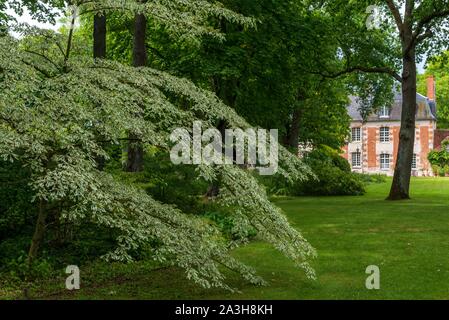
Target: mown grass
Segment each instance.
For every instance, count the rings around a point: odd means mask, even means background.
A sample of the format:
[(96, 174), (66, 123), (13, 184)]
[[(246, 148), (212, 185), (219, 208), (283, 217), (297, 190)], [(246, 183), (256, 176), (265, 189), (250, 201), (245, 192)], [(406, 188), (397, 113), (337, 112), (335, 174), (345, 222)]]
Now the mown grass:
[[(291, 262), (265, 243), (255, 242), (236, 251), (235, 255), (256, 269), (270, 284), (265, 287), (255, 287), (245, 282), (235, 275), (229, 273), (229, 283), (240, 291), (235, 293), (215, 289), (209, 290), (203, 289), (186, 280), (182, 271), (174, 268), (158, 269), (152, 264), (136, 264), (128, 266), (101, 263), (89, 266), (81, 266), (81, 290), (70, 292), (64, 289), (64, 274), (59, 278), (36, 285), (31, 292), (35, 298), (52, 299), (449, 299), (449, 179), (439, 178), (415, 178), (412, 183), (413, 200), (396, 202), (385, 201), (390, 182), (370, 185), (366, 196), (356, 197), (317, 197), (283, 198), (275, 200), (285, 211), (292, 225), (300, 229), (317, 250), (319, 255), (313, 264), (318, 276), (316, 281), (308, 280), (302, 271), (295, 268)], [(381, 290), (366, 290), (365, 285), (365, 268), (370, 265), (379, 265), (381, 274)], [(0, 289), (0, 294), (5, 298), (21, 297), (18, 291)]]

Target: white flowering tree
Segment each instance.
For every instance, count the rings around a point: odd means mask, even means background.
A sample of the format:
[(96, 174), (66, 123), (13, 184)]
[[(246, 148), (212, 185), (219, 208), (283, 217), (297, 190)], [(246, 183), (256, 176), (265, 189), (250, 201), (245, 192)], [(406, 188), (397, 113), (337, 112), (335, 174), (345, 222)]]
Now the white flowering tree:
[[(118, 144), (128, 139), (129, 132), (141, 143), (169, 150), (169, 134), (177, 127), (191, 127), (192, 123), (199, 120), (210, 127), (223, 120), (232, 128), (249, 128), (247, 122), (225, 105), (212, 93), (200, 89), (190, 82), (150, 68), (135, 68), (111, 61), (93, 61), (89, 57), (69, 56), (72, 38), (46, 31), (31, 29), (21, 41), (8, 36), (0, 37), (0, 156), (3, 161), (17, 162), (31, 172), (29, 180), (38, 214), (28, 256), (30, 266), (36, 257), (45, 233), (46, 222), (56, 211), (60, 220), (76, 224), (88, 221), (115, 231), (118, 235), (116, 249), (103, 256), (109, 260), (128, 261), (132, 259), (129, 251), (158, 242), (152, 253), (154, 258), (183, 268), (188, 278), (206, 287), (229, 288), (219, 266), (223, 266), (237, 272), (252, 283), (259, 284), (264, 283), (252, 269), (233, 258), (229, 251), (245, 242), (226, 242), (218, 229), (200, 217), (188, 215), (171, 205), (158, 202), (142, 190), (106, 172), (98, 170), (96, 162), (99, 157), (109, 158), (104, 148), (105, 143)], [(314, 272), (308, 261), (315, 256), (315, 251), (296, 229), (292, 228), (279, 208), (270, 202), (263, 188), (251, 174), (238, 166), (202, 166), (197, 168), (198, 179), (215, 182), (220, 174), (220, 195), (216, 200), (218, 205), (232, 209), (232, 216), (238, 229), (245, 230), (250, 226), (256, 230), (260, 238), (270, 243), (306, 272), (308, 277), (314, 278)], [(294, 155), (280, 146), (278, 174), (291, 182), (308, 178), (311, 174), (309, 169)], [(200, 1), (151, 1), (161, 5), (153, 9), (162, 19), (171, 19), (163, 9), (165, 3), (187, 4), (209, 2)], [(193, 32), (205, 32), (204, 26), (195, 28), (187, 20), (175, 17), (176, 24), (184, 24)], [(245, 19), (225, 10), (227, 19)], [(182, 106), (175, 104), (175, 100), (183, 100)]]

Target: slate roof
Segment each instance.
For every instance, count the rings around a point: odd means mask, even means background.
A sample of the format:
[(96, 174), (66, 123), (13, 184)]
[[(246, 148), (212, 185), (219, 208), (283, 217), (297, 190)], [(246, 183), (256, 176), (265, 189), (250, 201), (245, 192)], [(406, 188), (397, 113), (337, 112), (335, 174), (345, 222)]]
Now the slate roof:
[[(417, 96), (417, 111), (416, 120), (436, 120), (436, 106), (435, 102), (430, 100), (426, 97), (418, 93)], [(401, 121), (402, 101), (402, 95), (399, 93), (395, 95), (393, 103), (390, 112), (390, 116), (387, 118), (380, 118), (376, 112), (368, 116), (366, 120), (367, 122), (380, 121)], [(360, 112), (360, 104), (357, 97), (353, 96), (350, 96), (350, 102), (347, 108), (349, 116), (351, 117), (353, 121), (364, 121)]]

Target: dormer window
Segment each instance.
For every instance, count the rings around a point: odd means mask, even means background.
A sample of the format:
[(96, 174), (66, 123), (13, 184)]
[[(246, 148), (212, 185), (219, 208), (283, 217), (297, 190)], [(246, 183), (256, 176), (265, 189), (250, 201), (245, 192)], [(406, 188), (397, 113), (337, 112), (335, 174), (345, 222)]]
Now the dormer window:
[(382, 118), (389, 118), (390, 116), (390, 108), (387, 106), (382, 106), (379, 111), (379, 117)]

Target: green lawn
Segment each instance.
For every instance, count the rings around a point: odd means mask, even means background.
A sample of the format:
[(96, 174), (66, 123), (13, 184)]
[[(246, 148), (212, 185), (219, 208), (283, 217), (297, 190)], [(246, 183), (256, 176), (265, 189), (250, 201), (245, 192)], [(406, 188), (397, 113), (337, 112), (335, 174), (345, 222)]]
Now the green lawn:
[[(413, 180), (412, 187), (413, 201), (389, 202), (384, 200), (388, 191), (389, 183), (368, 186), (368, 195), (360, 197), (307, 197), (277, 200), (277, 204), (285, 210), (292, 225), (301, 229), (304, 235), (318, 251), (318, 258), (313, 262), (318, 278), (317, 282), (306, 279), (302, 271), (294, 268), (291, 262), (264, 243), (256, 242), (238, 250), (235, 254), (248, 264), (254, 266), (269, 283), (267, 287), (253, 287), (230, 273), (229, 282), (241, 292), (231, 293), (220, 290), (204, 290), (185, 280), (182, 271), (175, 269), (164, 269), (153, 271), (144, 266), (126, 266), (89, 268), (84, 273), (81, 265), (82, 289), (74, 293), (63, 290), (64, 281), (53, 288), (47, 285), (34, 293), (44, 298), (151, 299), (419, 299), (449, 299), (449, 179), (420, 178)], [(382, 289), (375, 291), (365, 289), (365, 270), (368, 265), (380, 266)]]

